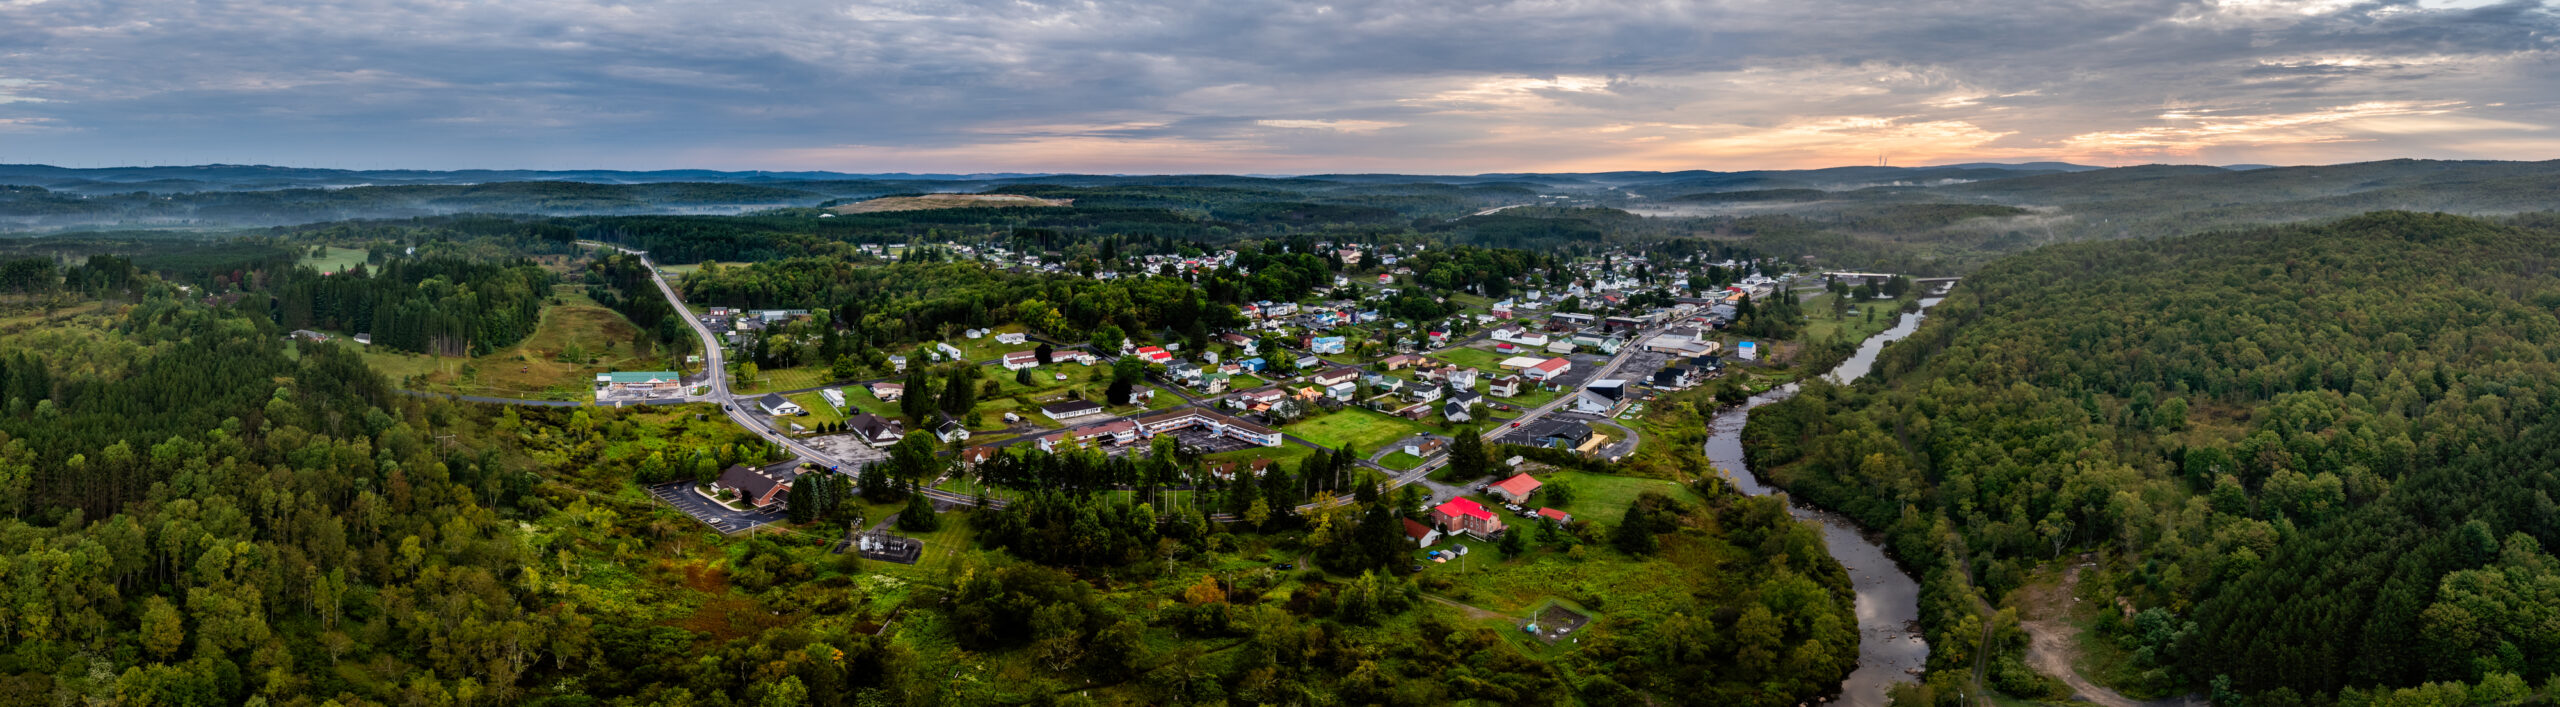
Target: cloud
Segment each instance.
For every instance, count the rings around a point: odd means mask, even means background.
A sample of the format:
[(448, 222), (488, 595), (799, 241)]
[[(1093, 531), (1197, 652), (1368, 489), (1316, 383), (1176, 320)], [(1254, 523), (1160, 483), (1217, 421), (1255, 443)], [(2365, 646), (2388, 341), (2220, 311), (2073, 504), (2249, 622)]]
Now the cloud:
[(2554, 156), (2560, 92), (2560, 15), (2535, 0), (2100, 0), (1993, 4), (1939, 1), (1412, 0), (1322, 4), (1280, 0), (1028, 0), (876, 1), (551, 0), (535, 3), (207, 0), (0, 1), (0, 126), (43, 126), (48, 139), (12, 144), (12, 159), (80, 163), (252, 162), (325, 165), (355, 155), (390, 167), (786, 167), (926, 171), (974, 170), (1415, 171), (1797, 166), (1978, 158), (2193, 159)]

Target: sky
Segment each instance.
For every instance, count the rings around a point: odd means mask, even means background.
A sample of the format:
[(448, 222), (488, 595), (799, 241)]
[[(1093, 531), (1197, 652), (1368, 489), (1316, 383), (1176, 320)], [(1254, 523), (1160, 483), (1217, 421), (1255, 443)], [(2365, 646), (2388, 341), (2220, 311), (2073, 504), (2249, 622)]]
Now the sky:
[(1791, 1), (1425, 0), (1327, 4), (1306, 0), (832, 2), (600, 0), (0, 0), (0, 162), (93, 166), (224, 163), (346, 168), (753, 169), (862, 172), (1313, 173), (1787, 169), (1845, 165), (2057, 160), (2085, 163), (2323, 164), (2394, 158), (2560, 159), (2560, 0), (1795, 0)]

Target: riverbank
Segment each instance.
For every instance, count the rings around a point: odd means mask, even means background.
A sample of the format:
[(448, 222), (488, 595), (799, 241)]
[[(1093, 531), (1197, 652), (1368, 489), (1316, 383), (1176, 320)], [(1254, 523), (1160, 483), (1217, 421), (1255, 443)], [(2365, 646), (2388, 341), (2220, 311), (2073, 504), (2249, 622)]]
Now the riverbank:
[[(1841, 685), (1837, 703), (1861, 707), (1884, 707), (1888, 702), (1886, 692), (1896, 683), (1916, 682), (1930, 652), (1919, 625), (1919, 584), (1884, 547), (1880, 537), (1842, 516), (1822, 509), (1799, 506), (1791, 497), (1787, 505), (1791, 516), (1821, 525), (1826, 548), (1847, 570), (1852, 580), (1860, 640), (1859, 665)], [(1749, 495), (1772, 495), (1780, 490), (1761, 481), (1747, 463), (1741, 435), (1753, 408), (1793, 397), (1799, 386), (1790, 383), (1750, 397), (1746, 402), (1720, 410), (1713, 418), (1705, 452), (1711, 463), (1738, 489)], [(1851, 356), (1824, 376), (1837, 384), (1865, 376), (1885, 345), (1915, 333), (1927, 310), (1942, 299), (1922, 299), (1917, 310), (1902, 314), (1896, 325), (1866, 339)]]

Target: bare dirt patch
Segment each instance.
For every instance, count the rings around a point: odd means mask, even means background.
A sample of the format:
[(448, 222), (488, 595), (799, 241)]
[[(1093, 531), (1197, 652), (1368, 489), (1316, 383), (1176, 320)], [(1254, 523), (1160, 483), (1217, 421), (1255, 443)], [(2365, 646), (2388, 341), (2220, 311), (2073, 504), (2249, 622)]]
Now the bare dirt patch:
[(884, 197), (828, 208), (831, 213), (845, 214), (978, 207), (1059, 207), (1071, 205), (1072, 199), (1051, 199), (1012, 194), (929, 194), (917, 196)]
[(2086, 679), (2074, 668), (2080, 629), (2069, 620), (2081, 567), (2075, 565), (2066, 569), (2059, 583), (2037, 583), (2020, 591), (2021, 626), (2031, 638), (2025, 660), (2032, 669), (2061, 680), (2076, 693), (2075, 698), (2107, 707), (2161, 707), (2190, 704), (2186, 699), (2176, 698), (2146, 702), (2129, 698)]

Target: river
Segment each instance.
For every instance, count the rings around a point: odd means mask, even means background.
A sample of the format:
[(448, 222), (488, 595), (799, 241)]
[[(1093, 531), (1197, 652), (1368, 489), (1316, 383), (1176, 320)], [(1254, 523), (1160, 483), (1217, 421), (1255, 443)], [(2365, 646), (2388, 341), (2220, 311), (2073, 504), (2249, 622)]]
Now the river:
[[(1842, 684), (1837, 703), (1861, 707), (1884, 707), (1887, 689), (1892, 683), (1917, 681), (1908, 670), (1924, 667), (1930, 647), (1919, 637), (1918, 618), (1919, 586), (1915, 579), (1893, 562), (1884, 549), (1869, 539), (1867, 532), (1843, 516), (1798, 505), (1789, 500), (1789, 511), (1796, 517), (1820, 524), (1828, 552), (1845, 566), (1853, 584), (1860, 638), (1859, 665)], [(1798, 386), (1791, 384), (1768, 391), (1714, 417), (1705, 453), (1744, 494), (1765, 495), (1779, 492), (1758, 479), (1745, 463), (1741, 435), (1751, 409), (1793, 396)], [(1922, 311), (1903, 314), (1896, 325), (1864, 341), (1857, 351), (1825, 377), (1843, 384), (1866, 375), (1883, 347), (1916, 331), (1927, 309), (1942, 298), (1921, 299)]]

